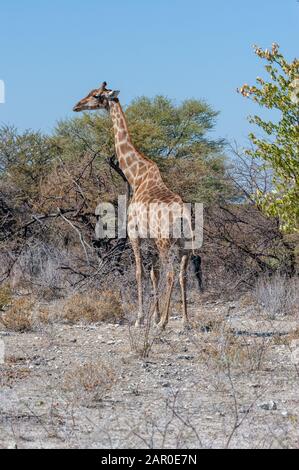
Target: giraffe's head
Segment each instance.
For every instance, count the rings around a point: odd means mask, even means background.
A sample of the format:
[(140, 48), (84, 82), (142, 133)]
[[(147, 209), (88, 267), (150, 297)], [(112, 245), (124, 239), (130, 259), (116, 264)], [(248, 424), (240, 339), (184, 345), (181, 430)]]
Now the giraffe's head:
[(92, 90), (86, 97), (82, 99), (74, 106), (73, 111), (77, 112), (85, 110), (108, 109), (109, 105), (109, 101), (116, 101), (119, 94), (119, 91), (108, 90), (106, 81), (100, 87), (100, 88)]

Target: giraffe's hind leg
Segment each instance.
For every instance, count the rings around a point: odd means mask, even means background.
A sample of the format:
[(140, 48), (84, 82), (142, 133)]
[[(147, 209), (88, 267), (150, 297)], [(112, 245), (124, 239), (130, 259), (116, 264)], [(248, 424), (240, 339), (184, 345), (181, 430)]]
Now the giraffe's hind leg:
[(163, 267), (163, 277), (166, 273), (166, 288), (164, 298), (164, 303), (160, 321), (158, 326), (164, 329), (168, 323), (169, 317), (169, 313), (171, 298), (174, 282), (173, 256), (172, 247), (171, 243), (167, 240), (156, 241), (157, 246), (159, 250), (160, 260)]
[(142, 275), (142, 262), (140, 246), (140, 240), (136, 238), (137, 239), (130, 239), (135, 258), (136, 268), (136, 276), (138, 295), (138, 312), (137, 319), (135, 325), (137, 327), (142, 325), (144, 319), (143, 304), (143, 298)]

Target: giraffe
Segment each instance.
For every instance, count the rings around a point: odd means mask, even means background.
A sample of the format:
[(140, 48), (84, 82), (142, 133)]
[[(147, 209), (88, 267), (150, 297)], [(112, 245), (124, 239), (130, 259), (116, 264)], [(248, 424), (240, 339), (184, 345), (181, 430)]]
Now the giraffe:
[[(136, 236), (136, 221), (138, 221), (138, 227), (144, 223), (151, 224), (150, 231), (158, 252), (158, 262), (152, 264), (150, 275), (153, 286), (154, 302), (154, 320), (163, 330), (166, 326), (169, 318), (169, 311), (174, 282), (173, 247), (181, 241), (165, 235), (161, 229), (163, 213), (157, 210), (156, 216), (149, 220), (143, 215), (148, 214), (149, 208), (152, 204), (162, 204), (167, 207), (174, 205), (180, 209), (179, 213), (185, 216), (191, 229), (190, 214), (186, 213), (184, 204), (180, 196), (171, 191), (163, 181), (157, 164), (139, 152), (132, 143), (125, 116), (118, 98), (120, 92), (107, 89), (106, 81), (99, 88), (93, 90), (84, 98), (77, 103), (73, 109), (76, 112), (87, 110), (93, 110), (104, 109), (108, 111), (112, 120), (114, 132), (116, 153), (119, 165), (127, 180), (132, 190), (132, 196), (128, 210), (128, 220), (127, 224), (128, 234), (134, 254), (136, 266), (136, 276), (138, 296), (138, 314), (135, 326), (142, 325), (144, 318), (142, 278), (143, 274), (142, 265), (141, 240), (138, 234)], [(188, 328), (190, 324), (187, 311), (186, 286), (186, 276), (190, 253), (180, 248), (180, 270), (179, 279), (181, 291), (183, 327)], [(161, 265), (166, 272), (166, 278), (165, 301), (163, 310), (160, 315), (158, 292), (159, 269)], [(170, 223), (174, 223), (174, 217), (170, 210)]]

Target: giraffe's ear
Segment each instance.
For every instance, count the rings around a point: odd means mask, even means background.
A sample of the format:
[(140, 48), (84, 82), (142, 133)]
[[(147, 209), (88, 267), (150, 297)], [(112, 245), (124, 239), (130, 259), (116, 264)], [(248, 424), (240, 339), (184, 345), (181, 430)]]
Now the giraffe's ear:
[(111, 91), (108, 96), (109, 101), (110, 100), (113, 100), (117, 98), (120, 92), (119, 90), (114, 90), (116, 91)]

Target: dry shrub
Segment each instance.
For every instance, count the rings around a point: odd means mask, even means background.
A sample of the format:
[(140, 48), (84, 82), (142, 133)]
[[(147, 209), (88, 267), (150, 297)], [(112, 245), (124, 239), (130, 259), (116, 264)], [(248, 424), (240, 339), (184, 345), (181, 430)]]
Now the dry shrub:
[(164, 332), (160, 329), (153, 327), (153, 322), (151, 316), (146, 316), (144, 324), (142, 328), (138, 328), (132, 327), (128, 324), (129, 341), (130, 343), (131, 351), (139, 357), (143, 359), (147, 359), (148, 358), (155, 343), (160, 340), (163, 333)]
[(297, 329), (291, 332), (287, 337), (290, 341), (295, 341), (299, 340), (299, 328), (297, 328)]
[(11, 300), (11, 291), (9, 287), (10, 286), (5, 285), (0, 287), (0, 311), (2, 310), (10, 304)]
[(291, 279), (278, 274), (270, 278), (260, 278), (257, 283), (254, 292), (256, 300), (259, 306), (261, 306), (271, 318), (275, 318), (276, 315), (283, 314), (291, 314), (297, 311), (299, 303), (299, 278), (295, 278)]
[(236, 340), (229, 345), (223, 353), (223, 358), (225, 362), (230, 364), (236, 368), (241, 368), (250, 372), (257, 371), (261, 370), (267, 350), (269, 342), (264, 339), (255, 339), (251, 340), (243, 338), (239, 338), (241, 339)]
[(25, 367), (17, 368), (13, 368), (10, 366), (4, 366), (0, 367), (0, 386), (3, 387), (5, 386), (10, 387), (16, 382), (20, 380), (26, 379), (30, 374), (31, 372), (29, 368)]
[(32, 312), (34, 307), (34, 303), (32, 299), (26, 298), (20, 298), (13, 301), (9, 308), (4, 312), (0, 318), (0, 322), (8, 329), (14, 331), (22, 332), (27, 331), (31, 331), (33, 328), (33, 316)]
[(296, 342), (296, 343), (299, 342), (299, 328), (296, 328), (296, 329), (292, 331), (285, 335), (281, 336), (276, 336), (275, 339), (275, 345), (281, 345), (289, 347), (293, 345), (292, 344)]
[(194, 318), (192, 327), (203, 332), (208, 332), (212, 331), (219, 334), (222, 332), (225, 324), (225, 319), (222, 313), (209, 308), (210, 307), (205, 307), (205, 309), (198, 309)]
[(74, 398), (78, 400), (85, 400), (89, 401), (89, 399), (100, 401), (104, 396), (112, 387), (116, 379), (116, 375), (114, 369), (109, 364), (105, 364), (101, 362), (89, 362), (75, 367), (69, 370), (64, 374), (63, 383), (63, 391), (72, 393)]
[[(61, 246), (58, 238), (59, 232), (59, 227), (55, 227), (57, 231), (55, 235), (56, 239), (50, 241), (46, 241), (36, 238), (29, 241), (19, 255), (11, 271), (10, 279), (12, 288), (15, 292), (24, 293), (32, 293), (40, 299), (51, 301), (62, 297), (63, 292), (67, 284), (66, 279), (69, 272), (59, 268), (62, 266), (71, 264), (71, 255)], [(51, 237), (51, 230), (49, 230), (49, 237)], [(74, 277), (73, 282), (77, 279)]]
[(111, 291), (105, 291), (100, 294), (102, 295), (92, 293), (78, 294), (74, 294), (73, 296), (69, 297), (64, 306), (63, 313), (63, 317), (69, 322), (73, 324), (82, 321), (90, 323), (119, 321), (123, 316), (123, 310), (120, 296)]
[(55, 317), (51, 312), (49, 308), (44, 307), (40, 307), (38, 311), (36, 317), (36, 323), (42, 325), (47, 325), (52, 322)]
[(254, 299), (251, 291), (246, 293), (241, 297), (240, 302), (240, 307), (242, 308), (246, 308), (252, 306), (254, 303)]
[(241, 336), (239, 337), (225, 331), (222, 336), (219, 337), (219, 333), (214, 332), (209, 334), (201, 350), (201, 358), (211, 366), (215, 366), (220, 370), (225, 371), (228, 366), (236, 370), (241, 370), (251, 372), (261, 370), (269, 345), (271, 341), (264, 338), (249, 338)]

